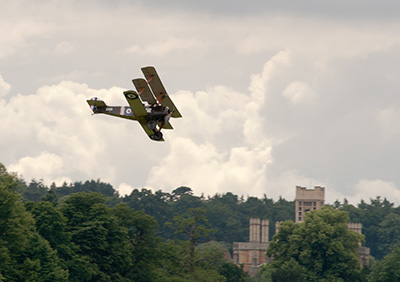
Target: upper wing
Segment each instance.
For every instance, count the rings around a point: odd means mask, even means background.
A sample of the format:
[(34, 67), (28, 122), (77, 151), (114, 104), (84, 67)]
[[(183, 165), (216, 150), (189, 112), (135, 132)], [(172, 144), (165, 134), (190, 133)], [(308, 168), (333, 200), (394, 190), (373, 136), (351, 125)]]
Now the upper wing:
[(146, 78), (153, 91), (153, 92), (160, 104), (169, 107), (171, 111), (173, 111), (172, 117), (179, 118), (177, 117), (182, 117), (182, 116), (170, 98), (165, 89), (154, 67), (148, 66), (150, 67), (146, 67), (142, 68), (142, 71)]
[(157, 103), (155, 98), (148, 85), (148, 84), (145, 79), (141, 78), (137, 78), (139, 79), (133, 79), (132, 81), (134, 85), (138, 92), (138, 94), (143, 101), (147, 101), (150, 104), (155, 104)]
[(136, 91), (130, 90), (123, 92), (132, 110), (136, 117), (147, 116), (148, 114), (144, 106), (139, 98), (138, 93), (137, 95)]

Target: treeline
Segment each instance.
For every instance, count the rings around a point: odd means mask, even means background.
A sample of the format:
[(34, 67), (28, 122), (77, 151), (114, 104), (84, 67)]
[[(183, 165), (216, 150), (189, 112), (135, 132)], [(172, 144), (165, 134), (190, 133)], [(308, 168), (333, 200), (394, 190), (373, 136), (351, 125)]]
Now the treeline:
[[(294, 202), (280, 198), (276, 202), (265, 195), (261, 198), (238, 196), (231, 193), (219, 194), (212, 196), (195, 196), (189, 187), (180, 187), (169, 193), (145, 189), (134, 189), (130, 195), (122, 196), (109, 184), (99, 180), (47, 186), (41, 181), (32, 180), (29, 184), (8, 171), (0, 163), (0, 281), (251, 281), (262, 281), (249, 278), (240, 268), (227, 261), (233, 242), (248, 241), (249, 218), (256, 217), (270, 219), (270, 241), (275, 233), (275, 221), (294, 220)], [(361, 201), (357, 206), (349, 205), (345, 199), (342, 203), (337, 201), (332, 205), (334, 209), (347, 212), (351, 221), (362, 223), (366, 246), (371, 248), (371, 255), (382, 262), (381, 266), (397, 253), (393, 252), (400, 243), (400, 209), (386, 199), (378, 197), (368, 203)]]
[[(255, 197), (240, 197), (231, 193), (217, 194), (212, 197), (195, 196), (190, 187), (179, 187), (170, 193), (159, 191), (154, 192), (148, 189), (134, 189), (130, 195), (120, 197), (110, 184), (93, 180), (84, 182), (64, 183), (61, 187), (53, 184), (49, 187), (45, 186), (42, 182), (33, 180), (28, 184), (24, 184), (20, 191), (23, 196), (24, 201), (31, 201), (35, 202), (48, 201), (55, 203), (62, 201), (67, 196), (79, 192), (96, 192), (106, 196), (106, 203), (110, 208), (120, 204), (124, 204), (133, 209), (154, 217), (157, 223), (157, 235), (165, 239), (172, 239), (177, 237), (174, 230), (170, 224), (176, 216), (187, 214), (189, 208), (201, 208), (205, 210), (205, 214), (210, 226), (213, 231), (206, 240), (210, 240), (229, 243), (243, 241), (248, 241), (249, 233), (249, 218), (258, 217), (271, 220), (270, 233), (271, 240), (275, 230), (275, 221), (294, 220), (294, 202), (280, 198), (277, 202), (264, 196), (261, 200)], [(182, 240), (183, 235), (178, 236)]]
[[(199, 240), (212, 232), (205, 215), (205, 210), (200, 208), (189, 208), (186, 213), (175, 217), (169, 224), (176, 234), (186, 234), (181, 239), (166, 240), (157, 235), (157, 223), (154, 218), (121, 202), (114, 201), (117, 195), (106, 196), (100, 193), (88, 191), (59, 196), (58, 192), (64, 190), (50, 189), (45, 194), (43, 200), (35, 201), (22, 200), (18, 191), (31, 196), (44, 187), (39, 183), (27, 186), (14, 174), (7, 172), (4, 166), (0, 164), (0, 281), (107, 281), (213, 281), (217, 282), (230, 281), (246, 281), (247, 275), (239, 268), (226, 259), (227, 252), (223, 244), (215, 242), (200, 243)], [(109, 186), (98, 181), (94, 186), (101, 189)], [(31, 189), (36, 185), (36, 191)]]
[[(174, 230), (169, 223), (173, 222), (173, 218), (178, 215), (186, 214), (189, 208), (201, 208), (205, 210), (206, 217), (213, 231), (206, 240), (212, 240), (220, 242), (226, 242), (230, 247), (233, 242), (248, 241), (249, 232), (249, 218), (256, 217), (270, 220), (270, 241), (275, 233), (275, 221), (294, 220), (294, 201), (288, 201), (281, 198), (276, 201), (269, 199), (266, 195), (262, 198), (238, 196), (231, 193), (217, 194), (211, 197), (195, 196), (189, 187), (180, 187), (169, 193), (158, 191), (154, 192), (148, 189), (133, 190), (130, 195), (121, 197), (110, 184), (94, 180), (83, 182), (77, 182), (69, 184), (65, 183), (61, 186), (52, 185), (48, 188), (40, 181), (32, 181), (28, 184), (24, 184), (20, 191), (26, 201), (32, 201), (37, 202), (45, 200), (56, 203), (68, 195), (78, 192), (97, 192), (106, 196), (106, 204), (111, 207), (123, 203), (135, 210), (139, 210), (155, 218), (157, 225), (157, 235), (166, 239), (172, 239), (177, 237)], [(376, 197), (368, 203), (362, 200), (357, 206), (349, 204), (345, 198), (343, 202), (337, 201), (331, 205), (336, 209), (348, 212), (351, 222), (362, 223), (362, 230), (366, 241), (365, 246), (371, 248), (371, 255), (379, 260), (390, 253), (396, 246), (400, 246), (400, 207), (396, 207), (385, 198)], [(182, 239), (183, 235), (177, 236)]]

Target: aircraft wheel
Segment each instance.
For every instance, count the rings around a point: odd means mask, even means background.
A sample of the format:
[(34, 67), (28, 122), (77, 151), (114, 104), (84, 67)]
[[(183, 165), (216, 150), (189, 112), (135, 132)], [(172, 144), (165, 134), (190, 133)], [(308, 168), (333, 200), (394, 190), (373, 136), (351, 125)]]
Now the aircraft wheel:
[(158, 140), (157, 141), (162, 139), (163, 137), (163, 136), (162, 132), (158, 131), (153, 135), (154, 140)]
[(147, 123), (147, 125), (148, 129), (153, 130), (156, 128), (157, 122), (154, 120), (149, 120)]

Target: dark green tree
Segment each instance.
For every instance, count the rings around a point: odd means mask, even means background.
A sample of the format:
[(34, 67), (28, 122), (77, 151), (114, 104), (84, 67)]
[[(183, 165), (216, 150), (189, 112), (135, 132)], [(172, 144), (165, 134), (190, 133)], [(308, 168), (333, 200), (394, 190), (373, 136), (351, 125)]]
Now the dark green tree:
[(207, 237), (212, 231), (209, 227), (208, 221), (205, 215), (206, 210), (199, 208), (192, 208), (188, 210), (188, 215), (180, 215), (174, 217), (176, 231), (177, 235), (182, 233), (186, 234), (189, 240), (189, 261), (188, 259), (189, 267), (189, 272), (192, 273), (194, 272), (195, 262), (195, 248), (197, 241), (201, 238)]
[(370, 274), (367, 281), (374, 282), (383, 282), (400, 281), (400, 248), (395, 248), (391, 253), (386, 256), (380, 261), (379, 261), (373, 266)]
[(388, 253), (379, 247), (380, 243), (380, 225), (387, 215), (394, 211), (393, 207), (393, 203), (390, 203), (386, 198), (382, 200), (381, 197), (376, 197), (376, 199), (370, 199), (370, 204), (368, 204), (363, 201), (358, 205), (358, 210), (348, 210), (352, 222), (358, 222), (362, 223), (363, 229), (363, 233), (366, 239), (366, 246), (371, 249), (371, 255), (378, 259), (382, 259)]
[(142, 189), (140, 192), (138, 189), (134, 189), (129, 196), (123, 197), (123, 203), (135, 210), (139, 210), (144, 212), (149, 215), (154, 217), (158, 223), (158, 228), (159, 234), (165, 238), (172, 238), (173, 234), (172, 230), (165, 230), (165, 223), (171, 221), (173, 217), (172, 207), (169, 202), (171, 199), (171, 194), (165, 193), (158, 191), (153, 194), (151, 190), (147, 189)]
[(383, 220), (379, 225), (378, 234), (379, 242), (378, 249), (380, 253), (384, 254), (388, 254), (397, 247), (400, 247), (400, 215), (392, 212), (385, 216)]
[(48, 192), (48, 188), (43, 184), (43, 180), (38, 181), (34, 179), (33, 179), (30, 184), (26, 187), (22, 188), (21, 192), (22, 191), (24, 199), (28, 201), (32, 201), (37, 202), (41, 201), (43, 197), (45, 197)]
[(218, 194), (211, 198), (205, 203), (206, 215), (211, 226), (216, 230), (215, 234), (212, 234), (211, 238), (216, 241), (234, 242), (243, 241), (248, 234), (248, 229), (243, 227), (243, 226), (247, 227), (247, 223), (242, 224), (247, 220), (239, 211), (238, 213), (239, 207), (238, 197), (230, 193), (222, 195), (218, 195)]
[(219, 269), (219, 273), (226, 278), (226, 282), (244, 282), (247, 280), (248, 276), (246, 272), (241, 268), (237, 266), (231, 262), (226, 262), (220, 266)]
[(71, 239), (71, 251), (69, 259), (70, 262), (69, 267), (72, 281), (109, 281), (117, 279), (123, 279), (130, 269), (131, 265), (129, 242), (127, 240), (127, 229), (120, 225), (118, 218), (112, 213), (112, 209), (108, 207), (104, 204), (106, 197), (98, 193), (87, 193), (82, 192), (71, 194), (65, 201), (60, 204), (60, 209), (67, 220), (65, 230), (68, 232)]
[(127, 206), (125, 205), (118, 205), (113, 210), (113, 214), (119, 219), (119, 224), (127, 229), (128, 233), (126, 240), (129, 245), (131, 264), (127, 277), (133, 281), (156, 281), (158, 276), (158, 269), (162, 263), (164, 256), (168, 256), (162, 251), (164, 249), (162, 240), (155, 235), (157, 223), (154, 218), (141, 211), (135, 211)]

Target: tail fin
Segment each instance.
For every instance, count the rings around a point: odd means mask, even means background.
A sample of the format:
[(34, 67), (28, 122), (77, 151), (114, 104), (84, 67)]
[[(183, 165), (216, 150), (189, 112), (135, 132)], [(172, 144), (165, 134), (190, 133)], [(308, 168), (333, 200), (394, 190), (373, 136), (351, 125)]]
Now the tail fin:
[(98, 107), (106, 107), (106, 105), (104, 101), (99, 99), (96, 97), (93, 98), (89, 100), (87, 100), (87, 102), (94, 113), (96, 111)]

